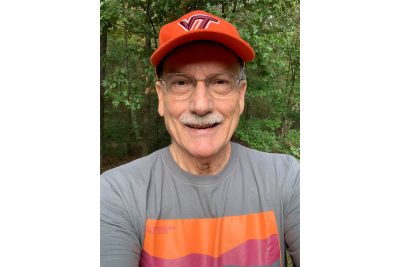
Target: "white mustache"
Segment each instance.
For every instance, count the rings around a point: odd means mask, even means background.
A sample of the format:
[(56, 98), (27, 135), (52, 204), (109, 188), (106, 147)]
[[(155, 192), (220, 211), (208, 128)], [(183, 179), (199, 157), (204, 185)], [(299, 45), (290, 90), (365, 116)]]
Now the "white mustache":
[(183, 114), (179, 119), (183, 124), (193, 126), (202, 126), (218, 124), (222, 122), (224, 120), (222, 115), (218, 113), (208, 113), (207, 115), (201, 116), (194, 114)]

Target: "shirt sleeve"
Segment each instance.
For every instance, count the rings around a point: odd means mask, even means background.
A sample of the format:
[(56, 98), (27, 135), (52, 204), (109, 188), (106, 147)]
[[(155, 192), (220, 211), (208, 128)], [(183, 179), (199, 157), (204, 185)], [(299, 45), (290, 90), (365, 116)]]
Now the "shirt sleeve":
[(292, 163), (290, 167), (289, 176), (284, 191), (288, 199), (288, 204), (285, 208), (284, 213), (285, 218), (284, 225), (284, 235), (288, 253), (291, 257), (294, 265), (298, 267), (300, 266), (300, 177), (299, 164), (296, 159), (291, 157), (292, 159)]
[(139, 265), (139, 263), (141, 248), (140, 242), (136, 231), (128, 213), (117, 183), (103, 175), (101, 176), (100, 206), (100, 239), (101, 267), (135, 267)]

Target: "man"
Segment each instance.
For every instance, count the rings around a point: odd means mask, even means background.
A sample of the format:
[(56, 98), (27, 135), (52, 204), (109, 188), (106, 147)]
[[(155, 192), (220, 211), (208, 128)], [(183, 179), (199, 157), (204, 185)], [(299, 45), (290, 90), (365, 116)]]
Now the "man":
[(162, 27), (159, 38), (160, 45), (150, 59), (156, 68), (158, 79), (156, 86), (159, 101), (158, 112), (164, 118), (166, 127), (171, 137), (171, 145), (152, 154), (104, 173), (101, 182), (101, 263), (103, 267), (162, 266), (286, 266), (285, 250), (291, 255), (295, 266), (300, 266), (299, 215), (299, 163), (291, 156), (258, 152), (230, 142), (244, 108), (244, 101), (247, 85), (244, 74), (244, 64), (255, 57), (254, 51), (248, 43), (241, 39), (235, 27), (223, 19), (202, 11), (194, 11)]

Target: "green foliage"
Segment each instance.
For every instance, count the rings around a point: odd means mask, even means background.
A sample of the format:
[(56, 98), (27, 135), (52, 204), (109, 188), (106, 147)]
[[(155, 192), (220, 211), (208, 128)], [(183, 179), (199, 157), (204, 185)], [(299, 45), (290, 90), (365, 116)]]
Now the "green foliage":
[(300, 158), (300, 131), (297, 129), (290, 129), (288, 133), (284, 140), (284, 144), (290, 149), (290, 152), (288, 151), (285, 153), (290, 154), (298, 158)]
[(247, 65), (247, 73), (248, 87), (246, 101), (246, 108), (234, 139), (245, 143), (249, 146), (264, 151), (291, 154), (300, 159), (299, 135), (300, 125), (300, 104), (299, 81), (300, 77), (299, 46), (299, 1), (268, 0), (270, 1), (253, 1), (241, 12), (241, 16), (235, 14), (234, 19), (241, 34), (253, 47), (256, 52), (256, 59)]
[(235, 138), (244, 142), (249, 146), (255, 149), (263, 151), (278, 152), (280, 149), (280, 144), (277, 137), (274, 132), (277, 126), (280, 125), (280, 122), (271, 120), (263, 119), (252, 119), (250, 120), (241, 120), (240, 124), (236, 132)]
[(110, 28), (116, 23), (119, 18), (120, 9), (120, 5), (118, 0), (101, 0), (100, 3), (100, 29), (101, 33), (108, 30)]
[(250, 120), (241, 120), (238, 128), (235, 133), (234, 140), (245, 144), (257, 150), (275, 153), (291, 154), (292, 155), (299, 159), (300, 157), (300, 149), (299, 145), (300, 131), (297, 129), (290, 129), (287, 135), (283, 137), (279, 136), (280, 127), (282, 123), (279, 119), (252, 119)]
[(143, 95), (139, 91), (139, 89), (136, 85), (135, 81), (128, 79), (127, 74), (127, 68), (116, 68), (111, 74), (107, 76), (102, 85), (106, 88), (105, 92), (105, 96), (110, 99), (115, 108), (121, 104), (133, 111), (139, 109), (143, 101)]

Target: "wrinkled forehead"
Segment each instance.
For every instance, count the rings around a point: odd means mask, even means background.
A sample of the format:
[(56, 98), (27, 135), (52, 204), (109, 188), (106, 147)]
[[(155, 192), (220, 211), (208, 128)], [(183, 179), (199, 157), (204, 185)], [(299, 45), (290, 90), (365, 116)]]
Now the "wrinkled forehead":
[(166, 72), (174, 72), (177, 70), (187, 67), (198, 65), (203, 65), (207, 66), (207, 63), (212, 64), (231, 71), (239, 71), (240, 67), (240, 60), (236, 54), (231, 50), (223, 45), (215, 42), (209, 41), (193, 41), (195, 42), (188, 43), (177, 48), (167, 55), (161, 64), (163, 64), (162, 69)]

